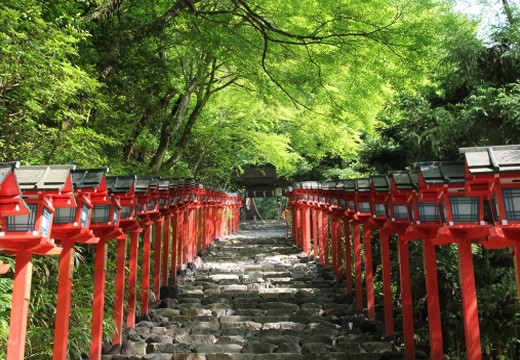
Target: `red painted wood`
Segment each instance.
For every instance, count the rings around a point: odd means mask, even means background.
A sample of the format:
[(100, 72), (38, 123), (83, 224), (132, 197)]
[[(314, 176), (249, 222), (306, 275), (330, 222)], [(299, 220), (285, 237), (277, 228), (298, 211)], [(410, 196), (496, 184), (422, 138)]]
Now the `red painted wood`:
[(190, 251), (191, 251), (190, 255), (189, 262), (193, 262), (197, 254), (196, 247), (197, 246), (196, 241), (196, 209), (194, 208), (190, 208), (189, 215), (189, 225)]
[(341, 234), (341, 219), (335, 216), (331, 216), (331, 239), (332, 245), (331, 243), (332, 251), (332, 269), (333, 273), (338, 277), (342, 277), (342, 257)]
[(95, 260), (93, 298), (91, 335), (90, 360), (97, 360), (101, 359), (102, 346), (103, 324), (105, 293), (106, 263), (107, 249), (107, 238), (100, 238), (100, 240), (96, 245), (96, 251)]
[(71, 301), (72, 279), (74, 264), (74, 241), (62, 241), (62, 252), (60, 256), (60, 267), (58, 283), (55, 325), (54, 335), (53, 360), (67, 360), (67, 352), (69, 328), (70, 305)]
[(319, 250), (318, 243), (318, 236), (317, 215), (317, 211), (314, 207), (311, 211), (311, 230), (312, 234), (313, 250), (313, 257), (315, 260), (319, 258), (318, 253), (319, 255), (318, 248)]
[(405, 360), (411, 360), (415, 359), (414, 327), (413, 320), (413, 315), (412, 296), (410, 276), (409, 254), (408, 243), (402, 239), (398, 239), (398, 250), (399, 256), (400, 278), (401, 292), (402, 314), (403, 328), (405, 348)]
[(310, 254), (310, 238), (311, 234), (310, 223), (310, 208), (304, 206), (301, 210), (301, 216), (302, 236), (301, 241), (302, 249), (306, 254)]
[(363, 300), (362, 277), (362, 270), (361, 249), (360, 228), (361, 224), (354, 224), (353, 231), (353, 239), (355, 270), (355, 277), (356, 299), (356, 307), (358, 311), (363, 311)]
[(130, 234), (129, 266), (128, 291), (128, 303), (127, 326), (129, 328), (135, 328), (136, 308), (136, 301), (137, 293), (136, 289), (137, 281), (138, 255), (139, 237), (139, 233), (136, 231), (132, 231)]
[(337, 236), (336, 257), (336, 275), (338, 278), (342, 278), (343, 274), (343, 254), (342, 239), (342, 235), (341, 218), (337, 217), (336, 220), (336, 224), (335, 224)]
[(180, 264), (187, 264), (190, 260), (189, 255), (190, 257), (189, 230), (189, 212), (190, 211), (187, 210), (183, 211), (183, 221), (181, 229), (182, 233), (182, 247), (183, 249), (182, 254), (182, 259)]
[(198, 252), (204, 249), (205, 245), (204, 239), (203, 234), (204, 236), (204, 220), (203, 211), (204, 209), (202, 207), (197, 209), (197, 220), (198, 218), (197, 225), (197, 244), (198, 244), (197, 248), (197, 252)]
[(459, 269), (461, 285), (461, 293), (466, 344), (467, 360), (478, 360), (482, 359), (478, 313), (477, 301), (475, 283), (473, 262), (471, 248), (471, 242), (462, 238), (458, 243), (459, 261)]
[(350, 229), (350, 223), (348, 218), (343, 218), (344, 225), (345, 243), (345, 265), (346, 283), (346, 287), (347, 293), (351, 294), (353, 290), (352, 285), (353, 285), (352, 268), (351, 242)]
[(176, 278), (177, 269), (178, 247), (178, 222), (179, 212), (175, 212), (173, 215), (172, 220), (171, 244), (171, 262), (170, 275), (172, 278)]
[(296, 235), (294, 239), (297, 246), (300, 247), (301, 247), (302, 242), (301, 233), (301, 209), (302, 208), (298, 207), (296, 209), (295, 219), (296, 219), (295, 223), (296, 223)]
[(319, 263), (322, 265), (326, 264), (325, 263), (325, 255), (323, 246), (324, 242), (324, 233), (323, 226), (324, 222), (323, 217), (323, 210), (319, 209), (317, 211), (317, 215), (318, 237), (318, 243), (319, 249), (318, 248), (319, 259)]
[(170, 252), (170, 231), (171, 223), (169, 215), (165, 215), (163, 219), (163, 247), (161, 267), (161, 287), (165, 287), (168, 286), (168, 275)]
[(150, 281), (151, 239), (151, 229), (152, 221), (146, 221), (143, 225), (143, 248), (142, 259), (141, 272), (142, 276), (141, 287), (141, 314), (147, 315), (149, 311), (149, 299)]
[(366, 298), (367, 296), (367, 316), (369, 321), (375, 321), (375, 300), (373, 278), (373, 268), (372, 253), (371, 236), (371, 232), (365, 224), (364, 229), (364, 244), (365, 266)]
[(161, 275), (161, 261), (162, 257), (161, 253), (162, 249), (163, 228), (164, 218), (161, 216), (155, 220), (155, 228), (154, 251), (154, 261), (153, 284), (153, 288), (152, 288), (155, 300), (157, 301), (160, 297)]
[(384, 302), (385, 322), (385, 336), (392, 336), (394, 333), (393, 303), (391, 284), (392, 283), (391, 274), (391, 262), (390, 255), (389, 236), (384, 232), (380, 230), (379, 237), (380, 235), (381, 251), (382, 268), (383, 286)]
[(329, 220), (327, 212), (323, 212), (323, 228), (322, 226), (323, 235), (322, 240), (323, 240), (322, 244), (323, 248), (324, 264), (327, 267), (331, 266), (330, 265), (329, 248)]
[(30, 297), (30, 292), (32, 272), (32, 254), (24, 251), (18, 251), (16, 254), (16, 259), (14, 281), (12, 297), (12, 304), (10, 316), (10, 323), (7, 352), (7, 359), (12, 360), (23, 360), (24, 358), (27, 324), (28, 308)]
[(425, 272), (427, 296), (428, 319), (430, 346), (430, 355), (432, 360), (441, 360), (444, 358), (442, 332), (440, 310), (436, 260), (435, 246), (430, 238), (425, 238), (422, 243), (423, 243), (424, 270)]
[(330, 228), (331, 236), (330, 244), (331, 250), (331, 257), (332, 273), (337, 276), (337, 261), (338, 253), (337, 249), (338, 239), (337, 227), (336, 225), (337, 221), (335, 217), (331, 216), (330, 219), (331, 224)]
[(112, 340), (113, 345), (122, 344), (122, 335), (124, 311), (125, 282), (125, 274), (126, 252), (127, 239), (117, 241), (117, 248), (115, 282), (114, 305), (114, 319), (116, 330)]

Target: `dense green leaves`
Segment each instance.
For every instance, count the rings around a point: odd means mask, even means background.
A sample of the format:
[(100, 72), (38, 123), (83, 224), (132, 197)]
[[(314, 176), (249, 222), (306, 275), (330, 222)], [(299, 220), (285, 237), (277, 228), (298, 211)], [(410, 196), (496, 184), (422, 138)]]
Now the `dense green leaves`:
[[(376, 0), (364, 1), (268, 0), (75, 1), (6, 0), (0, 6), (0, 160), (19, 160), (26, 164), (74, 163), (83, 168), (109, 165), (112, 174), (155, 174), (174, 177), (193, 177), (230, 188), (232, 176), (246, 165), (273, 163), (280, 174), (296, 178), (330, 179), (411, 166), (416, 160), (457, 159), (458, 147), (520, 142), (517, 129), (520, 124), (520, 68), (518, 6), (504, 0), (507, 22), (485, 42), (477, 38), (477, 24), (452, 11), (452, 1)], [(43, 323), (30, 329), (32, 357), (38, 357), (43, 351), (39, 347), (51, 335)], [(50, 315), (52, 307), (35, 293), (34, 306)], [(71, 348), (78, 355), (87, 344), (80, 341)], [(446, 254), (445, 269), (452, 254)]]

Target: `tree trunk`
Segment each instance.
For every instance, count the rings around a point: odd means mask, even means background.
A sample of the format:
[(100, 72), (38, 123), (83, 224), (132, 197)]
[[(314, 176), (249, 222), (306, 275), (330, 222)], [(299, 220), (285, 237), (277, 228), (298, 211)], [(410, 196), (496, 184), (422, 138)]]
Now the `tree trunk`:
[(158, 111), (165, 110), (168, 106), (172, 98), (175, 96), (176, 92), (174, 89), (169, 89), (166, 93), (159, 101), (156, 107), (147, 108), (144, 112), (140, 119), (133, 125), (130, 136), (123, 146), (123, 152), (125, 155), (125, 160), (126, 162), (130, 161), (136, 141), (138, 137), (146, 126), (148, 126), (149, 120), (152, 115)]
[(502, 3), (504, 8), (504, 12), (508, 20), (509, 25), (511, 26), (515, 24), (515, 20), (516, 20), (513, 15), (513, 12), (509, 3), (509, 0), (502, 0)]
[(186, 112), (191, 94), (185, 93), (179, 95), (175, 102), (171, 112), (171, 116), (164, 120), (161, 129), (159, 146), (151, 160), (149, 166), (151, 170), (155, 172), (158, 171), (162, 164), (166, 152), (170, 144), (172, 136), (176, 133)]
[(203, 99), (197, 102), (188, 119), (181, 136), (175, 145), (174, 150), (172, 156), (168, 160), (164, 162), (162, 169), (167, 171), (172, 167), (179, 161), (182, 149), (185, 147), (191, 133), (193, 127), (203, 108), (207, 102), (209, 95), (208, 93)]

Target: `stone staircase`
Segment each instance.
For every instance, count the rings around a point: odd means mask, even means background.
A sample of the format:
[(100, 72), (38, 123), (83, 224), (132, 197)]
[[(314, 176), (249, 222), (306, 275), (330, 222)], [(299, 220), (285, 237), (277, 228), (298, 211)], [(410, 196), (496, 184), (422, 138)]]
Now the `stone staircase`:
[(239, 233), (220, 240), (204, 252), (167, 288), (162, 289), (162, 299), (151, 313), (152, 321), (140, 321), (134, 329), (130, 329), (120, 354), (103, 356), (103, 360), (141, 359), (162, 360), (258, 360), (266, 359), (303, 360), (325, 360), (340, 359), (344, 360), (401, 359), (403, 355), (394, 351), (391, 339), (383, 339), (380, 325), (366, 321), (364, 315), (356, 313), (352, 296), (346, 295), (343, 282), (337, 281), (328, 269), (319, 266), (285, 238), (285, 229), (277, 223), (244, 223)]

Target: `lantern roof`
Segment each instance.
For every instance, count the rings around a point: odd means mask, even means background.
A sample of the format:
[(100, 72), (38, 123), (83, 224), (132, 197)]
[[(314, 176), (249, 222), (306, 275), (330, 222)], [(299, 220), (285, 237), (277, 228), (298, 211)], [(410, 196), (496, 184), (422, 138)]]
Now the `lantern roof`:
[(339, 180), (337, 181), (329, 181), (321, 183), (321, 188), (325, 190), (344, 190), (345, 188), (345, 181), (343, 180)]
[(106, 167), (104, 168), (95, 169), (75, 170), (71, 171), (73, 184), (76, 189), (96, 189), (104, 184), (105, 174), (110, 170)]
[(195, 179), (184, 179), (183, 186), (187, 188), (189, 187), (193, 187), (204, 188), (204, 185), (200, 182)]
[(345, 191), (351, 192), (355, 192), (356, 190), (356, 181), (353, 179), (346, 179), (344, 180), (340, 180), (343, 182)]
[(520, 145), (507, 145), (503, 146), (478, 147), (466, 148), (460, 148), (459, 152), (464, 154), (468, 169), (471, 174), (502, 173), (500, 172), (520, 172)]
[(135, 182), (137, 177), (134, 174), (129, 176), (107, 176), (106, 181), (107, 187), (110, 193), (128, 193), (133, 191)]
[(355, 179), (355, 183), (356, 191), (361, 192), (365, 192), (370, 191), (370, 178), (357, 178), (359, 179)]
[(13, 173), (14, 169), (19, 168), (20, 164), (18, 161), (14, 161), (16, 162), (0, 162), (0, 186), (6, 178), (12, 173)]
[(170, 180), (168, 179), (160, 179), (159, 182), (159, 191), (167, 191), (169, 190), (169, 186)]
[(150, 179), (149, 177), (137, 176), (135, 184), (135, 192), (139, 194), (144, 194), (149, 192), (150, 188)]
[(423, 180), (427, 185), (444, 184), (459, 184), (465, 182), (465, 168), (463, 162), (421, 162), (416, 164), (416, 168), (420, 171)]
[(19, 162), (11, 162), (9, 163), (0, 163), (0, 216), (21, 215), (30, 213), (21, 195), (22, 194), (14, 171), (19, 165)]
[(43, 166), (23, 166), (14, 170), (20, 189), (27, 191), (60, 191), (65, 190), (65, 187), (71, 182), (68, 182), (71, 172), (75, 167), (75, 165), (45, 165)]
[(374, 176), (370, 176), (370, 182), (376, 192), (389, 192), (391, 188), (391, 184), (389, 176), (385, 175), (372, 175)]
[(324, 184), (319, 183), (321, 182), (315, 181), (306, 181), (302, 183), (301, 182), (303, 190), (304, 189), (317, 190), (323, 188), (323, 186)]
[(182, 179), (170, 179), (169, 182), (169, 189), (171, 189), (173, 190), (178, 188), (183, 184), (184, 180)]
[(149, 182), (150, 189), (154, 190), (158, 190), (159, 188), (159, 178), (157, 177), (151, 177), (150, 180), (150, 184)]
[(396, 188), (400, 190), (415, 190), (418, 188), (419, 176), (419, 172), (414, 170), (415, 171), (390, 171), (390, 175), (392, 178)]

